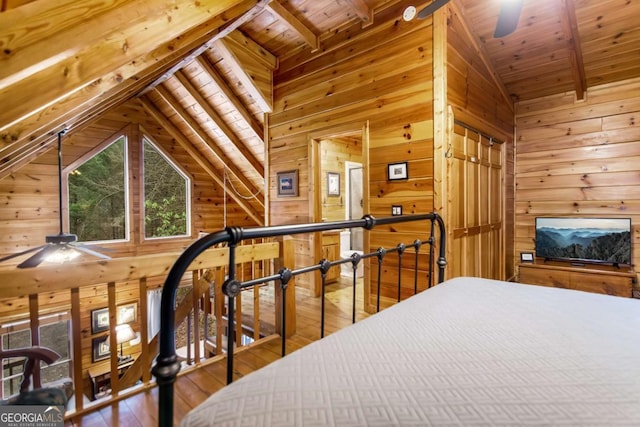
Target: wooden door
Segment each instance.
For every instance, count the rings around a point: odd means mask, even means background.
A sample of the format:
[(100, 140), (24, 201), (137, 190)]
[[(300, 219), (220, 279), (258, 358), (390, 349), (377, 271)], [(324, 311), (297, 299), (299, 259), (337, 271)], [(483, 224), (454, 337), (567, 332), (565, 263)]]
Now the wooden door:
[(502, 144), (494, 142), (492, 138), (469, 129), (460, 124), (455, 124), (450, 139), (451, 144), (447, 156), (449, 184), (448, 192), (450, 198), (448, 222), (451, 250), (449, 264), (449, 277), (470, 276), (497, 279), (504, 279), (503, 244), (503, 198), (502, 181), (503, 149)]

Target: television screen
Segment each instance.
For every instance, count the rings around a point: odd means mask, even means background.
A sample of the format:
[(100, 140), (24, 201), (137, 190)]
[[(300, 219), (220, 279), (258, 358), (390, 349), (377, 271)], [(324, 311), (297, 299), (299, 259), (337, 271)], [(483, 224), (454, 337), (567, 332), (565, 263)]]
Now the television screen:
[(587, 262), (631, 265), (631, 222), (630, 218), (615, 219), (611, 218), (540, 217), (536, 218), (535, 241), (536, 256), (548, 259), (563, 260), (573, 260)]

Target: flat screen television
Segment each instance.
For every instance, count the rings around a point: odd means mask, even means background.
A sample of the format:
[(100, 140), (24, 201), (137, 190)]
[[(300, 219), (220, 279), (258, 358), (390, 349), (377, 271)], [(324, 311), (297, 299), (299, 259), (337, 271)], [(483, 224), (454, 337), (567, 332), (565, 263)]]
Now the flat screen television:
[(576, 263), (595, 263), (631, 266), (631, 218), (586, 218), (564, 217), (537, 217), (535, 224), (535, 246), (536, 256), (550, 260), (564, 260)]

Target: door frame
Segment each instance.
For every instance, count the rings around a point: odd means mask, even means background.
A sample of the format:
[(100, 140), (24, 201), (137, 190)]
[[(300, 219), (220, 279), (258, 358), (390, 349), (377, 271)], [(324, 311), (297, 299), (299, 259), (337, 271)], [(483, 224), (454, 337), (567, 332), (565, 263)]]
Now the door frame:
[[(362, 148), (363, 200), (363, 211), (366, 215), (370, 210), (369, 203), (369, 120), (364, 122), (360, 121), (318, 130), (309, 134), (309, 181), (309, 210), (311, 214), (310, 222), (322, 222), (322, 194), (321, 187), (322, 177), (320, 144), (322, 139), (360, 132)], [(313, 258), (319, 260), (322, 255), (322, 234), (318, 232), (313, 235)], [(313, 294), (318, 297), (321, 293), (320, 280), (320, 272), (315, 272), (314, 277)], [(363, 238), (363, 247), (367, 248), (369, 244), (369, 233), (365, 231)], [(368, 284), (368, 266), (365, 262), (364, 269), (364, 281)], [(365, 302), (368, 297), (368, 287), (365, 285)]]

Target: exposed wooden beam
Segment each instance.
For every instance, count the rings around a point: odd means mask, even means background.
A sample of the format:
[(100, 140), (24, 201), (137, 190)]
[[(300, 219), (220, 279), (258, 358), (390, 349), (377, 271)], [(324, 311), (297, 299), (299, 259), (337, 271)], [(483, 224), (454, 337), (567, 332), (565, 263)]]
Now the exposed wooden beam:
[[(155, 91), (173, 110), (195, 134), (199, 138), (209, 147), (222, 164), (224, 164), (231, 174), (243, 184), (248, 189), (250, 193), (257, 194), (259, 190), (244, 174), (237, 166), (197, 122), (179, 103), (171, 93), (162, 85), (156, 88)], [(259, 195), (256, 200), (264, 207), (264, 197)]]
[(203, 69), (212, 79), (224, 95), (232, 104), (248, 125), (253, 132), (255, 136), (261, 140), (264, 140), (264, 128), (253, 116), (246, 107), (244, 103), (238, 98), (223, 77), (211, 62), (205, 55), (202, 55), (196, 59), (198, 63)]
[[(43, 109), (39, 114), (30, 116), (0, 134), (0, 151), (7, 145), (14, 145), (18, 143), (36, 144), (35, 139), (49, 138), (64, 124), (76, 127), (76, 121), (81, 117), (86, 117), (86, 112), (95, 110), (96, 106), (107, 100), (113, 104), (112, 98), (130, 97), (141, 91), (143, 87), (161, 76), (164, 68), (169, 68), (190, 52), (204, 44), (211, 36), (211, 29), (217, 29), (231, 16), (240, 15), (245, 12), (248, 6), (242, 3), (204, 25), (197, 26), (184, 34), (169, 41), (148, 52), (145, 56), (107, 75), (80, 91), (76, 92), (54, 104)], [(128, 74), (135, 74), (130, 78), (120, 82), (119, 77)], [(155, 64), (151, 68), (148, 64)]]
[(252, 19), (264, 10), (265, 6), (272, 0), (259, 0), (255, 5), (223, 27), (221, 27), (217, 33), (207, 41), (184, 57), (182, 60), (170, 68), (159, 78), (148, 86), (142, 94), (146, 93), (165, 81), (172, 76), (178, 70), (183, 68), (205, 52), (207, 50), (214, 46), (215, 42), (231, 33), (244, 23)]
[(183, 71), (179, 71), (174, 75), (204, 111), (215, 123), (236, 148), (248, 163), (252, 166), (262, 179), (264, 179), (264, 168), (262, 164), (237, 136), (232, 128), (226, 123), (224, 118), (220, 116), (205, 98), (191, 82)]
[(243, 49), (253, 57), (257, 61), (261, 63), (270, 70), (274, 70), (278, 68), (278, 58), (269, 52), (257, 43), (238, 30), (232, 32), (225, 37), (225, 40), (232, 42)]
[[(201, 154), (173, 123), (169, 121), (157, 107), (153, 103), (147, 95), (143, 95), (140, 99), (145, 109), (181, 146), (209, 175), (220, 187), (224, 188), (224, 180), (220, 178), (224, 171), (219, 171), (204, 157)], [(228, 192), (231, 198), (255, 221), (259, 224), (264, 224), (264, 218), (257, 212), (243, 199), (233, 192)]]
[[(60, 116), (40, 114), (33, 123), (35, 129), (29, 132), (25, 132), (21, 138), (9, 144), (0, 144), (0, 180), (36, 158), (43, 152), (49, 149), (51, 144), (56, 141), (57, 131), (64, 127), (77, 131), (89, 125), (95, 118), (125, 102), (142, 88), (152, 77), (141, 74), (139, 78), (129, 79), (121, 85), (114, 87), (108, 92), (81, 104), (82, 109), (78, 107), (66, 109)], [(31, 123), (31, 118), (25, 122)], [(21, 123), (25, 127), (28, 123)], [(56, 111), (61, 108), (52, 108)]]
[(560, 0), (559, 5), (560, 10), (559, 14), (561, 21), (562, 31), (567, 39), (569, 54), (569, 58), (571, 65), (571, 71), (575, 87), (576, 97), (580, 100), (584, 99), (587, 88), (585, 72), (580, 40), (577, 25), (577, 21), (575, 13), (575, 5), (574, 0)]
[[(215, 46), (216, 51), (222, 56), (228, 66), (263, 112), (271, 112), (273, 108), (272, 95), (273, 88), (272, 79), (272, 70), (262, 67), (263, 74), (268, 74), (269, 83), (261, 86), (252, 74), (250, 64), (242, 61), (239, 57), (238, 53), (242, 52), (242, 48), (234, 43), (228, 41), (224, 38), (216, 41)], [(254, 61), (254, 67), (261, 64)], [(247, 56), (252, 58), (250, 53)]]
[(347, 4), (354, 13), (359, 17), (362, 22), (362, 27), (364, 28), (369, 26), (373, 24), (373, 10), (368, 7), (366, 3), (362, 0), (346, 0)]
[(498, 89), (511, 112), (514, 112), (514, 102), (500, 77), (496, 71), (486, 50), (476, 35), (471, 32), (469, 21), (465, 16), (463, 11), (457, 4), (456, 2), (450, 2), (444, 7), (450, 8), (451, 12), (457, 14), (463, 23), (462, 27), (463, 27), (467, 38), (473, 42), (473, 47), (480, 58), (483, 64), (489, 72), (494, 83)]
[[(183, 2), (179, 8), (171, 2), (145, 0), (121, 4), (117, 2), (109, 3), (114, 9), (114, 15), (106, 19), (103, 15), (79, 23), (60, 32), (66, 39), (61, 43), (53, 43), (49, 40), (43, 39), (14, 51), (0, 68), (36, 70), (25, 78), (19, 73), (20, 80), (9, 79), (8, 85), (0, 89), (0, 98), (5, 103), (0, 111), (0, 131), (29, 116), (86, 87), (99, 81), (113, 71), (144, 57), (147, 52), (199, 25), (203, 24), (221, 14), (239, 2), (239, 0), (201, 0), (197, 2)], [(30, 51), (34, 49), (45, 50), (45, 58), (38, 56), (38, 60), (30, 64), (25, 63), (21, 50)], [(32, 18), (38, 22), (48, 21), (51, 26), (56, 26), (56, 16), (48, 11), (23, 21), (30, 25)], [(74, 3), (74, 8), (89, 7), (96, 1), (82, 0)], [(0, 28), (6, 28), (12, 24), (4, 14), (0, 14)], [(115, 77), (116, 84), (133, 75), (129, 73)], [(132, 13), (125, 13), (125, 7), (133, 3)], [(66, 54), (71, 49), (72, 55)], [(12, 62), (19, 62), (15, 67)], [(74, 48), (69, 48), (70, 42)]]
[(317, 36), (303, 23), (290, 12), (281, 4), (277, 0), (273, 0), (267, 7), (270, 12), (283, 21), (307, 43), (311, 47), (311, 51), (313, 52), (318, 50), (320, 45), (318, 36)]
[[(197, 26), (186, 33), (148, 52), (142, 60), (133, 62), (79, 91), (42, 110), (39, 114), (30, 116), (0, 134), (0, 180), (32, 160), (48, 149), (50, 143), (55, 142), (56, 131), (65, 125), (75, 130), (85, 125), (99, 115), (138, 93), (147, 85), (161, 75), (163, 68), (169, 67), (180, 61), (183, 56), (194, 49), (200, 47), (205, 41), (210, 39), (211, 28), (219, 28), (232, 16), (242, 15), (249, 7), (246, 1), (203, 25)], [(120, 83), (118, 76), (126, 75), (129, 69), (136, 75)], [(152, 63), (160, 68), (147, 66)]]

